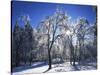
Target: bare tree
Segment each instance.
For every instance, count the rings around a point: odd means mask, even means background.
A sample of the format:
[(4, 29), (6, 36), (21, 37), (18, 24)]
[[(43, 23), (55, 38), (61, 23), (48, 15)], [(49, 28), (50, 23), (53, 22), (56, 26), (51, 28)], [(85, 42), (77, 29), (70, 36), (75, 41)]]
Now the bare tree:
[(51, 69), (51, 62), (52, 64), (51, 60), (52, 62), (51, 57), (51, 51), (54, 43), (59, 37), (63, 37), (64, 36), (67, 29), (68, 29), (67, 24), (68, 17), (66, 16), (64, 12), (60, 11), (57, 10), (54, 16), (48, 16), (45, 18), (46, 19), (42, 21), (40, 25), (44, 26), (45, 30), (46, 30), (44, 34), (45, 35), (47, 35), (47, 45), (48, 53), (48, 57), (49, 69)]
[(79, 64), (81, 60), (84, 60), (84, 55), (85, 51), (84, 46), (84, 42), (87, 31), (89, 27), (89, 24), (87, 19), (85, 18), (81, 18), (78, 20), (78, 24), (76, 26), (77, 32), (76, 33), (79, 47)]

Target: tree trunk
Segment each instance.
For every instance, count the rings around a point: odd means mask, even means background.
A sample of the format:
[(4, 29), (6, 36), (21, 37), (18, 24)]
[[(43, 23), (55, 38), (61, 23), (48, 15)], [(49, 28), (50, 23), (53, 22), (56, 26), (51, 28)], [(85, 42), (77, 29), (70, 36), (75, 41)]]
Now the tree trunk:
[(74, 49), (73, 60), (73, 66), (75, 66), (76, 56), (76, 52), (74, 48), (73, 51)]
[(30, 60), (30, 64), (31, 66), (32, 58), (32, 52), (30, 55), (30, 59), (29, 62)]
[(48, 58), (49, 62), (49, 69), (51, 69), (51, 58), (50, 49), (48, 49), (48, 56), (49, 60)]
[(81, 56), (81, 44), (79, 39), (79, 57), (78, 62), (80, 66)]
[(16, 67), (20, 66), (19, 65), (19, 58), (18, 49), (16, 52)]

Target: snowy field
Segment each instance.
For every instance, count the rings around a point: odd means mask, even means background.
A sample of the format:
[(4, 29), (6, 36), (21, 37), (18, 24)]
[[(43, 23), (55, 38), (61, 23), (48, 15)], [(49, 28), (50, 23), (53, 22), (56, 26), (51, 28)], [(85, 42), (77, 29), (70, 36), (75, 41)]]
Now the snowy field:
[(97, 68), (96, 67), (96, 63), (88, 63), (90, 64), (86, 65), (82, 66), (84, 65), (80, 66), (76, 63), (76, 66), (69, 65), (71, 64), (68, 62), (63, 63), (59, 64), (52, 64), (52, 70), (51, 68), (48, 72), (48, 67), (49, 67), (47, 63), (43, 62), (37, 62), (31, 65), (32, 66), (22, 67), (18, 67), (12, 71), (15, 71), (11, 74), (14, 75), (20, 75), (33, 74), (44, 73), (48, 73), (61, 72), (75, 71), (88, 70), (96, 70)]

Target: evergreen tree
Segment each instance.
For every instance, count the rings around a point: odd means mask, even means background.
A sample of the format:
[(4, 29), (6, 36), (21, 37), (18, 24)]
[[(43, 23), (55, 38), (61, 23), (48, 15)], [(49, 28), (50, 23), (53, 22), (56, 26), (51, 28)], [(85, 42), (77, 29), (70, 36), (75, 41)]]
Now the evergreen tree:
[(28, 62), (30, 62), (31, 64), (32, 59), (32, 55), (33, 45), (34, 41), (32, 40), (34, 39), (33, 36), (33, 30), (28, 20), (24, 27), (23, 34), (23, 44), (24, 56), (25, 60), (24, 58), (25, 63)]
[(15, 62), (16, 66), (19, 66), (20, 64), (20, 46), (22, 41), (21, 40), (21, 29), (18, 24), (18, 22), (16, 22), (13, 32), (12, 41), (13, 39), (12, 45), (13, 43), (12, 48), (12, 53), (15, 53), (11, 55), (15, 55), (14, 56), (12, 59), (16, 58), (14, 59), (16, 59)]

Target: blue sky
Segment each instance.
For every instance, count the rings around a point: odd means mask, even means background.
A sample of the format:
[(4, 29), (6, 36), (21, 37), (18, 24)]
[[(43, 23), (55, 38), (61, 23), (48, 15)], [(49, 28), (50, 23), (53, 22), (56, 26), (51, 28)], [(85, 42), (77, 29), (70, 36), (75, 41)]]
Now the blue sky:
[(57, 6), (61, 7), (65, 12), (67, 12), (68, 15), (71, 16), (71, 20), (73, 20), (77, 19), (78, 16), (83, 17), (88, 18), (86, 19), (90, 22), (88, 23), (94, 23), (95, 21), (95, 16), (96, 14), (93, 9), (92, 6), (88, 5), (80, 5), (66, 4), (49, 3), (33, 2), (18, 1), (12, 1), (12, 26), (13, 28), (17, 19), (21, 27), (22, 26), (24, 25), (22, 21), (19, 20), (20, 15), (21, 16), (28, 15), (30, 18), (30, 24), (34, 27), (36, 27), (39, 23), (39, 22), (45, 18), (46, 16), (50, 16), (54, 15), (54, 13), (56, 10)]

